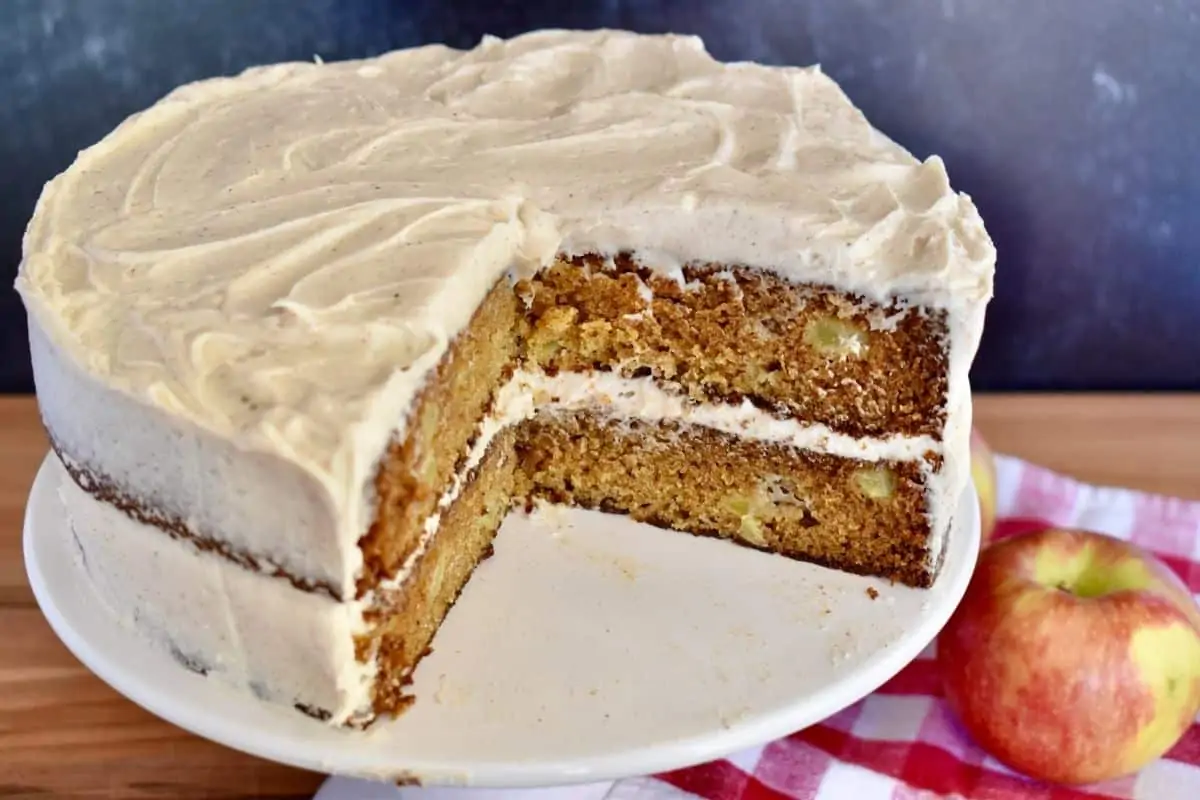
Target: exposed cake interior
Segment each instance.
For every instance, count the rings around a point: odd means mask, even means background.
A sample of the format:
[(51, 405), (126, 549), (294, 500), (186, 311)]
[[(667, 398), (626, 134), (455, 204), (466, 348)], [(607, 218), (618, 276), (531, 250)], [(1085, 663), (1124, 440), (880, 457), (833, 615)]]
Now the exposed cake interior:
[(640, 267), (630, 258), (604, 259), (594, 256), (560, 261), (517, 288), (528, 307), (522, 330), (528, 363), (552, 374), (560, 370), (613, 370), (626, 377), (650, 375), (697, 401), (736, 403), (746, 399), (781, 416), (824, 425), (851, 436), (939, 434), (945, 419), (946, 373), (944, 314), (899, 304), (881, 308), (827, 287), (798, 286), (773, 273), (712, 265), (684, 266), (675, 277)]
[(938, 477), (945, 409), (946, 330), (941, 314), (898, 302), (883, 308), (826, 287), (798, 286), (760, 270), (700, 267), (683, 270), (677, 279), (645, 270), (624, 257), (562, 259), (524, 281), (500, 280), (443, 358), (378, 470), (378, 517), (361, 543), (365, 561), (357, 591), (369, 602), (368, 632), (358, 638), (358, 658), (379, 665), (373, 708), (379, 713), (400, 711), (409, 702), (403, 688), (478, 561), (484, 557), (507, 509), (541, 500), (615, 512), (658, 526), (710, 536), (851, 572), (927, 587), (935, 574), (946, 520), (931, 514), (930, 482)]

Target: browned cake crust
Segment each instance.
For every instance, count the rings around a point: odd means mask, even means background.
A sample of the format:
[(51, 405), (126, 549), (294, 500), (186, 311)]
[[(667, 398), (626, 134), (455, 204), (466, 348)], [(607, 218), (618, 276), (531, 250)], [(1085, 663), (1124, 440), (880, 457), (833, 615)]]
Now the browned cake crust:
[(740, 402), (743, 398), (783, 416), (824, 424), (850, 436), (878, 436), (891, 433), (940, 436), (945, 416), (946, 375), (944, 314), (898, 305), (881, 308), (829, 288), (797, 286), (774, 274), (743, 268), (692, 266), (683, 268), (687, 291), (674, 279), (637, 265), (627, 256), (608, 261), (595, 256), (557, 263), (517, 287), (527, 306), (525, 325), (526, 358), (547, 371), (617, 370), (626, 377), (650, 374), (662, 382), (678, 386), (699, 401)]
[(919, 465), (914, 462), (869, 463), (740, 438), (711, 429), (667, 423), (650, 424), (591, 413), (542, 413), (522, 426), (518, 445), (520, 494), (555, 502), (619, 513), (661, 527), (734, 540), (738, 543), (850, 572), (880, 576), (915, 586), (930, 584), (925, 488)]

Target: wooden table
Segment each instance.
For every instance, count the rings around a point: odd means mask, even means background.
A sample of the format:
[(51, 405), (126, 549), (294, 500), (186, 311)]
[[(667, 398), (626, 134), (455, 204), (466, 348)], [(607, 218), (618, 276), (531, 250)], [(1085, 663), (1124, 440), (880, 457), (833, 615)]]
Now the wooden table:
[[(312, 797), (322, 776), (271, 764), (201, 740), (151, 716), (115, 693), (86, 670), (60, 644), (42, 618), (25, 579), (20, 547), (22, 515), (28, 489), (47, 448), (31, 398), (0, 398), (0, 635), (0, 797), (66, 796), (163, 798)], [(1200, 499), (1200, 396), (1052, 396), (1005, 395), (980, 397), (976, 405), (976, 423), (999, 451), (1018, 455), (1092, 482), (1126, 486)]]

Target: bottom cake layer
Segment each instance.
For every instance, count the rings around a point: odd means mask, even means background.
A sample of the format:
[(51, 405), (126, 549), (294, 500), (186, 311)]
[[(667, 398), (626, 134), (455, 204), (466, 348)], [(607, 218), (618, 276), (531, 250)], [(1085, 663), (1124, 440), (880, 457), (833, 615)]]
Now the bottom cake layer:
[(921, 588), (932, 584), (938, 554), (929, 551), (931, 541), (926, 482), (931, 465), (921, 460), (868, 462), (739, 437), (710, 428), (634, 420), (593, 413), (541, 413), (523, 424), (518, 443), (520, 494), (553, 502), (620, 513), (656, 526), (716, 537), (845, 571), (883, 577)]
[(67, 475), (61, 493), (82, 563), (101, 598), (113, 612), (186, 667), (273, 702), (288, 704), (336, 724), (362, 724), (381, 714), (399, 714), (412, 700), (404, 689), (476, 566), (490, 554), (492, 541), (511, 505), (540, 500), (622, 513), (657, 526), (712, 536), (851, 572), (881, 576), (918, 587), (931, 584), (940, 556), (931, 546), (929, 485), (937, 461), (918, 458), (873, 461), (806, 450), (787, 441), (766, 441), (669, 419), (632, 419), (602, 407), (502, 406), (478, 432), (470, 454), (426, 521), (423, 544), (394, 579), (378, 583), (360, 599), (342, 601), (294, 587), (288, 580), (252, 570), (139, 521), (86, 493)]
[(413, 561), (391, 601), (375, 602), (366, 613), (370, 633), (359, 638), (359, 658), (379, 663), (379, 677), (374, 696), (377, 713), (399, 713), (412, 701), (404, 689), (477, 563), (491, 553), (491, 541), (511, 505), (543, 501), (620, 513), (655, 526), (727, 539), (740, 544), (858, 574), (880, 576), (919, 588), (931, 585), (941, 554), (930, 549), (945, 540), (931, 535), (928, 483), (937, 463), (921, 459), (871, 461), (802, 449), (785, 442), (744, 438), (705, 426), (616, 416), (602, 408), (507, 406), (502, 397), (500, 407), (484, 427), (495, 437), (480, 436), (473, 450), (486, 453), (443, 497), (435, 533)]
[(286, 579), (251, 569), (138, 520), (81, 489), (58, 460), (59, 494), (80, 564), (99, 599), (120, 623), (186, 668), (273, 703), (289, 705), (315, 718), (350, 725), (368, 724), (377, 714), (397, 714), (412, 700), (404, 691), (418, 662), (429, 652), (433, 636), (477, 565), (491, 553), (491, 542), (513, 502), (515, 428), (506, 428), (492, 439), (481, 459), (444, 500), (434, 536), (401, 582), (380, 587), (366, 600), (338, 601), (325, 594), (299, 589)]

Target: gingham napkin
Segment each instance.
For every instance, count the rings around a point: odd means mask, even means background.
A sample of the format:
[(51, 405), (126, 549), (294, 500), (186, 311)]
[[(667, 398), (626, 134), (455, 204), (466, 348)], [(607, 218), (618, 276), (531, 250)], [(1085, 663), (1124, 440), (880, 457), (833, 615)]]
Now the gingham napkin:
[[(707, 800), (827, 800), (910, 800), (943, 797), (1001, 800), (1122, 798), (1128, 800), (1193, 800), (1200, 797), (1200, 718), (1167, 755), (1132, 777), (1082, 788), (1049, 787), (1015, 774), (981, 751), (959, 727), (944, 704), (931, 647), (874, 694), (817, 725), (784, 738), (716, 762), (661, 775), (583, 786), (514, 791), (403, 788), (337, 778), (327, 781), (316, 800), (449, 800), (529, 798), (533, 800), (650, 800), (697, 797)], [(1134, 541), (1156, 553), (1183, 578), (1194, 593), (1200, 594), (1200, 503), (1112, 488), (1092, 487), (1010, 457), (997, 457), (999, 537), (1045, 523), (1083, 528)]]

